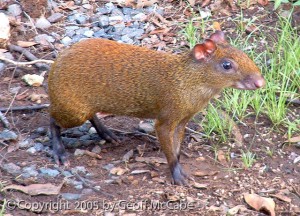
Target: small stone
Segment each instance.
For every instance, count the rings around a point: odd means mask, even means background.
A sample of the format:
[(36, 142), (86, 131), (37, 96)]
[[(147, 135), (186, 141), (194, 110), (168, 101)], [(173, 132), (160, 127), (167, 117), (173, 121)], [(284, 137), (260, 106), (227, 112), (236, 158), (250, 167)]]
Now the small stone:
[[(38, 176), (38, 171), (36, 169), (36, 165), (30, 165), (32, 166), (25, 167), (21, 170), (30, 177), (34, 177)], [(24, 175), (23, 176), (24, 178)]]
[(40, 43), (42, 44), (45, 40), (46, 41), (50, 43), (52, 43), (56, 40), (54, 38), (46, 34), (40, 34), (35, 37), (34, 38), (35, 42)]
[(85, 24), (87, 22), (87, 18), (84, 16), (80, 14), (75, 14), (75, 21), (79, 24)]
[(141, 121), (138, 126), (138, 130), (143, 132), (149, 134), (153, 132), (154, 132), (154, 123), (153, 121), (149, 122), (151, 121)]
[(70, 37), (67, 36), (65, 37), (60, 41), (66, 46), (67, 46), (71, 44), (72, 40)]
[(9, 164), (4, 164), (2, 165), (2, 169), (9, 173), (13, 175), (19, 175), (21, 172), (21, 168), (15, 164), (13, 163), (7, 163)]
[(57, 177), (55, 176), (59, 175), (59, 171), (54, 169), (46, 168), (41, 168), (39, 169), (41, 173), (41, 174), (46, 176), (53, 177)]
[(0, 72), (3, 72), (4, 71), (6, 67), (5, 63), (0, 62)]
[(80, 130), (78, 131), (84, 132), (88, 132), (89, 128), (90, 128), (88, 124), (85, 124), (81, 125), (78, 129)]
[(35, 143), (33, 147), (37, 150), (35, 151), (39, 152), (42, 151), (44, 149), (44, 145), (41, 143), (36, 143), (36, 145)]
[(74, 153), (74, 156), (83, 156), (85, 154), (85, 150), (77, 149), (76, 149)]
[(71, 172), (72, 174), (81, 173), (86, 174), (87, 172), (86, 168), (83, 166), (77, 166), (73, 168), (72, 167)]
[(91, 30), (87, 30), (89, 31), (85, 31), (83, 35), (89, 38), (93, 37), (94, 32)]
[(145, 15), (144, 13), (140, 13), (136, 15), (131, 18), (135, 21), (137, 21), (141, 22), (146, 20), (147, 19), (147, 15)]
[(88, 10), (92, 9), (92, 5), (88, 4), (85, 4), (81, 6), (83, 7), (83, 8)]
[(63, 19), (64, 15), (60, 13), (53, 13), (52, 15), (47, 18), (49, 22), (54, 23), (55, 23)]
[(66, 200), (77, 200), (81, 198), (81, 194), (67, 193), (61, 193), (62, 198)]
[(83, 186), (84, 185), (80, 184), (75, 186), (74, 185), (75, 189), (80, 190), (84, 189), (83, 188)]
[(293, 162), (295, 164), (299, 162), (300, 162), (300, 156), (299, 156), (295, 158)]
[(72, 173), (68, 171), (63, 171), (62, 174), (66, 177), (71, 177), (72, 175)]
[(101, 153), (101, 147), (97, 145), (92, 149), (93, 154), (94, 153), (99, 154)]
[(27, 152), (31, 154), (32, 154), (32, 155), (37, 153), (37, 150), (33, 147), (31, 147), (27, 149), (26, 152)]
[(110, 14), (111, 12), (115, 7), (114, 4), (110, 2), (111, 3), (106, 3), (105, 6), (108, 10)]
[(5, 56), (4, 57), (8, 59), (13, 60), (15, 59), (13, 55), (9, 52), (6, 52), (1, 54)]
[(74, 0), (75, 5), (81, 5), (82, 4), (82, 0)]
[(65, 28), (67, 31), (72, 30), (74, 31), (79, 29), (79, 26), (66, 26)]
[(66, 183), (69, 185), (73, 185), (75, 187), (78, 185), (82, 185), (83, 183), (81, 181), (77, 181), (70, 178), (66, 178)]
[(50, 27), (51, 27), (51, 23), (44, 17), (43, 16), (41, 17), (36, 20), (35, 26), (38, 28), (42, 29), (46, 29)]
[(108, 34), (106, 34), (104, 29), (100, 29), (100, 30), (94, 33), (94, 37), (98, 38), (102, 38), (106, 36)]
[(46, 135), (47, 133), (47, 129), (44, 127), (38, 127), (34, 132), (42, 136)]
[(86, 189), (83, 189), (81, 193), (83, 194), (81, 195), (91, 195), (94, 191), (93, 190), (89, 188), (84, 188)]
[(119, 8), (114, 8), (111, 12), (111, 16), (122, 16), (123, 17), (124, 16), (122, 12)]
[(16, 17), (17, 16), (21, 15), (22, 13), (22, 9), (20, 5), (18, 4), (10, 4), (12, 5), (8, 6), (8, 12), (12, 15)]
[(79, 138), (80, 141), (91, 140), (91, 136), (87, 134), (82, 136)]
[(116, 167), (112, 164), (106, 164), (108, 165), (104, 165), (103, 168), (108, 171), (109, 171), (113, 168)]
[(29, 139), (25, 139), (18, 143), (19, 147), (19, 148), (23, 149), (31, 147), (34, 145), (34, 141), (32, 139), (28, 138)]
[(97, 14), (102, 15), (109, 14), (110, 13), (109, 9), (105, 7), (102, 7), (97, 9)]
[(91, 127), (88, 132), (90, 134), (96, 134), (97, 132), (95, 128), (93, 127)]
[(122, 22), (123, 21), (123, 17), (121, 16), (111, 16), (113, 17), (109, 17), (109, 23), (110, 25), (114, 25), (116, 23)]
[(18, 136), (17, 134), (12, 131), (6, 129), (1, 132), (0, 133), (0, 140), (7, 141), (12, 141), (17, 140)]

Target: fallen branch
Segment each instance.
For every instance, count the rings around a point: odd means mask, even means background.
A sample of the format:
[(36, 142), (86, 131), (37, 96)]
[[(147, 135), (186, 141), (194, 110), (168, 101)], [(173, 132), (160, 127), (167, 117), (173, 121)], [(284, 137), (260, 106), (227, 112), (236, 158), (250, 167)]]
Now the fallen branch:
[(21, 66), (33, 64), (41, 70), (48, 70), (51, 68), (47, 65), (43, 64), (44, 63), (52, 64), (54, 62), (51, 60), (45, 60), (39, 59), (30, 52), (27, 50), (19, 46), (10, 44), (8, 47), (10, 50), (11, 51), (15, 51), (23, 54), (27, 59), (31, 61), (32, 62), (15, 62), (11, 60), (13, 64)]
[(4, 108), (0, 108), (0, 112), (16, 111), (29, 110), (37, 110), (47, 108), (49, 107), (49, 104), (40, 104), (42, 105), (26, 106), (10, 107)]

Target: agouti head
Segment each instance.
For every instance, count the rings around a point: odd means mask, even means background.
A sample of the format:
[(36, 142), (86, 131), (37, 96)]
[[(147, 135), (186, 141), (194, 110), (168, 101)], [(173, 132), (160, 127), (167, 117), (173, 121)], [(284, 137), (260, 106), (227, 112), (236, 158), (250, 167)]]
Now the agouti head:
[[(204, 77), (207, 75), (208, 79), (205, 79), (205, 83), (209, 84), (211, 87), (220, 88), (232, 87), (234, 88), (246, 90), (254, 90), (263, 87), (265, 84), (265, 80), (261, 74), (259, 69), (255, 64), (245, 53), (230, 45), (226, 40), (223, 31), (217, 31), (208, 38), (201, 44), (196, 44), (191, 53), (193, 62), (196, 64), (193, 64), (194, 70), (200, 70)], [(206, 70), (209, 74), (205, 74)]]

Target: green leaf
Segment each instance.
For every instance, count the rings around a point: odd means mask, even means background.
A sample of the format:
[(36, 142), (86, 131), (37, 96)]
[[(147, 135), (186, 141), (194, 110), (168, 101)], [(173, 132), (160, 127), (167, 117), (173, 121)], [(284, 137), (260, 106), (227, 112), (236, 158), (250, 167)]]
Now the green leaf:
[(300, 0), (296, 1), (298, 2), (293, 3), (294, 6), (300, 6)]

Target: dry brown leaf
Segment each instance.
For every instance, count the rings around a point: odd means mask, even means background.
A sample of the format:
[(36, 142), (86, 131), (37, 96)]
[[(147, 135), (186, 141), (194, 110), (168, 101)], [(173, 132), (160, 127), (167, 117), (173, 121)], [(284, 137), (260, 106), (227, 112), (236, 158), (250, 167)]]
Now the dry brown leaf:
[(165, 194), (167, 199), (169, 200), (167, 201), (175, 202), (180, 200), (180, 197), (176, 195), (167, 193)]
[(204, 0), (201, 5), (201, 7), (204, 7), (210, 4), (211, 0)]
[(194, 181), (193, 187), (197, 188), (198, 189), (207, 189), (207, 188), (209, 184), (202, 184), (195, 182)]
[(167, 164), (167, 163), (166, 159), (158, 157), (137, 157), (134, 159), (138, 162), (152, 163), (152, 164), (156, 163), (163, 164)]
[(126, 170), (120, 167), (115, 167), (111, 169), (110, 172), (111, 174), (115, 175), (119, 175), (119, 176), (124, 174), (126, 171)]
[(279, 194), (270, 194), (270, 196), (278, 199), (285, 202), (290, 203), (291, 203), (291, 198), (288, 197), (282, 194), (278, 193)]
[(221, 26), (220, 23), (215, 21), (214, 23), (213, 21), (213, 28), (216, 30), (221, 30)]
[(300, 136), (296, 136), (296, 137), (291, 138), (285, 141), (286, 142), (292, 142), (290, 143), (300, 142)]
[(243, 2), (239, 5), (242, 9), (246, 9), (253, 5), (256, 5), (258, 0), (248, 0)]
[(256, 194), (244, 194), (244, 198), (247, 203), (248, 204), (253, 208), (258, 211), (268, 212), (271, 216), (275, 216), (275, 202), (272, 200), (274, 199), (262, 197)]
[(247, 25), (245, 29), (245, 32), (248, 34), (252, 33), (253, 35), (253, 33), (257, 34), (258, 32), (259, 27), (258, 29), (258, 27), (252, 24), (253, 25)]
[(17, 185), (10, 185), (3, 188), (3, 190), (7, 190), (12, 189), (21, 191), (32, 196), (43, 194), (46, 195), (55, 195), (59, 194), (61, 188), (63, 184), (62, 182), (59, 186), (52, 185), (54, 184), (46, 183), (48, 184), (32, 184), (27, 186)]
[(24, 48), (30, 47), (38, 44), (39, 43), (27, 41), (17, 41), (17, 45)]
[(188, 0), (189, 3), (191, 7), (194, 7), (195, 5), (195, 0)]
[(224, 151), (220, 150), (218, 150), (217, 154), (217, 158), (220, 163), (224, 165), (228, 164), (227, 163), (226, 157)]
[(217, 171), (204, 170), (202, 171), (196, 171), (194, 174), (194, 175), (199, 177), (208, 176), (212, 176), (217, 174), (219, 172)]
[(257, 1), (260, 5), (264, 6), (268, 4), (268, 0), (257, 0)]

